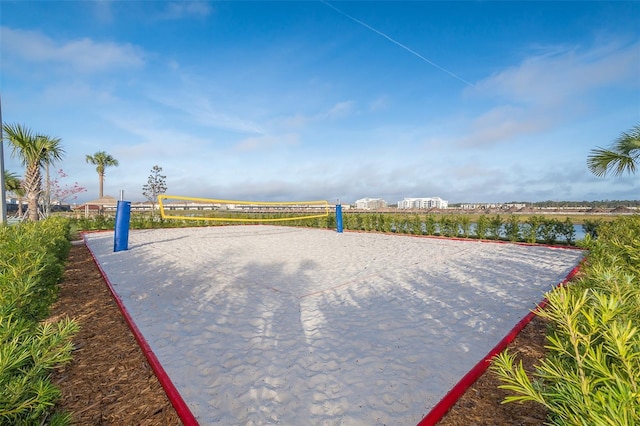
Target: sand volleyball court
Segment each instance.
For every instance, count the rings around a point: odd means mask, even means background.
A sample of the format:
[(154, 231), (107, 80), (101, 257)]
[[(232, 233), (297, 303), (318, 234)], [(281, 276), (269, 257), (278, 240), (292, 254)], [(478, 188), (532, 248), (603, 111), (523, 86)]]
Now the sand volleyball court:
[(277, 226), (220, 226), (201, 228), (131, 230), (128, 250), (113, 253), (113, 232), (85, 234), (85, 240), (110, 285), (193, 416), (201, 425), (264, 424), (302, 425), (416, 425), (470, 369), (474, 367), (543, 298), (543, 294), (565, 279), (583, 257), (581, 250), (379, 234), (356, 233)]

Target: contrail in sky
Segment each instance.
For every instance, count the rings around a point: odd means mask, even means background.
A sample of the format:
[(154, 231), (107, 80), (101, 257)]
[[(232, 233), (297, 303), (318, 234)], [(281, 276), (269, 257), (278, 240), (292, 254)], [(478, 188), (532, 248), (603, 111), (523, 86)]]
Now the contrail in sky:
[(460, 81), (472, 87), (476, 87), (473, 84), (452, 72), (444, 68), (433, 62), (407, 46), (395, 40), (389, 36), (365, 23), (337, 8), (324, 0), (320, 0), (320, 2), (331, 8), (346, 17), (374, 32), (385, 38), (400, 47), (416, 56), (434, 67), (446, 73)]

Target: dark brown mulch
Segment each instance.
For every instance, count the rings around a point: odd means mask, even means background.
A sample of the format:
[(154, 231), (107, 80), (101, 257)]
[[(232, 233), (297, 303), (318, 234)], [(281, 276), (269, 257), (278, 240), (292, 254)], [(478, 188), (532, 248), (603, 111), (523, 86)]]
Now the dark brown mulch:
[(72, 246), (58, 300), (52, 308), (53, 317), (66, 316), (76, 319), (80, 326), (80, 331), (74, 340), (73, 361), (58, 372), (53, 380), (62, 392), (59, 408), (73, 415), (73, 424), (84, 425), (181, 425), (180, 420), (123, 318), (87, 248), (83, 244)]
[[(470, 426), (531, 426), (544, 424), (547, 412), (545, 408), (539, 404), (533, 402), (500, 404), (509, 393), (498, 388), (500, 382), (496, 374), (488, 370), (470, 387), (438, 425), (447, 426), (465, 425)], [(545, 352), (545, 338), (548, 322), (540, 317), (535, 318), (528, 324), (508, 347), (509, 352), (517, 355), (517, 359), (522, 361), (524, 369), (530, 374), (535, 370), (534, 366), (543, 356)]]
[[(73, 361), (55, 374), (54, 381), (63, 393), (58, 408), (72, 414), (74, 425), (181, 425), (179, 418), (124, 320), (87, 248), (82, 243), (72, 246), (58, 300), (51, 310), (53, 318), (68, 316), (77, 320), (81, 328), (74, 340), (75, 347)], [(439, 424), (445, 426), (470, 425), (542, 425), (545, 420), (545, 410), (537, 404), (500, 404), (507, 393), (497, 388), (500, 380), (489, 370), (468, 390)], [(527, 371), (532, 371), (532, 365), (543, 356), (546, 324), (542, 319), (535, 318), (522, 332), (510, 346), (511, 351), (519, 354)]]

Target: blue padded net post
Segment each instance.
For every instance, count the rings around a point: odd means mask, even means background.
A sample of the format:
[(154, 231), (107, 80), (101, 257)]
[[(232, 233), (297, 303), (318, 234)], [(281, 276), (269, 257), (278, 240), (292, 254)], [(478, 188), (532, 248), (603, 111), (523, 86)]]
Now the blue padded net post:
[(127, 201), (118, 201), (116, 213), (114, 235), (114, 252), (116, 252), (128, 249), (128, 242), (130, 218), (131, 202)]

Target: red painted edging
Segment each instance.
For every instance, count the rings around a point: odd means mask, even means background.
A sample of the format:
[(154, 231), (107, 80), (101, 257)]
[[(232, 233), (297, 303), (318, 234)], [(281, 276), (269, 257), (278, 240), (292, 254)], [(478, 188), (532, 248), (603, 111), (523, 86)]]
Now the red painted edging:
[[(535, 316), (537, 310), (542, 309), (547, 305), (548, 300), (544, 299), (535, 310), (530, 312), (522, 319), (515, 326), (493, 349), (470, 370), (431, 410), (416, 426), (429, 426), (434, 425), (444, 417), (444, 416), (464, 393), (488, 368), (492, 358), (504, 350), (515, 338), (522, 330)], [(564, 285), (576, 275), (580, 268), (581, 264), (572, 269), (569, 273), (559, 285), (560, 286)]]
[(178, 415), (185, 426), (199, 426), (198, 422), (177, 390), (148, 343), (138, 328), (111, 284), (105, 272), (97, 260), (94, 254), (86, 243), (86, 239), (83, 232), (83, 240), (108, 287), (111, 294), (140, 347), (161, 384)]

